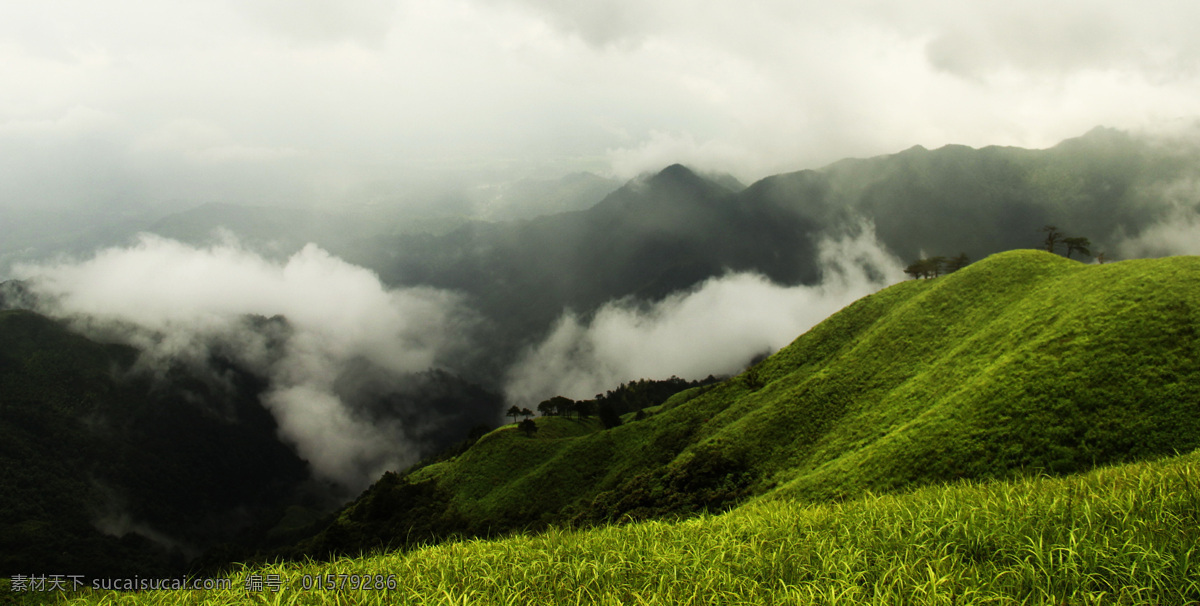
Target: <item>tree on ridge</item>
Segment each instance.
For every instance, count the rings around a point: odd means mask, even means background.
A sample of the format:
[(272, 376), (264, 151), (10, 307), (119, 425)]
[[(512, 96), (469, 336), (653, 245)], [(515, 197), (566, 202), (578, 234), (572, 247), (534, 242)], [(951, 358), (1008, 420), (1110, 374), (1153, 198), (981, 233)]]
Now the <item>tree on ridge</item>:
[(1063, 235), (1054, 225), (1047, 225), (1038, 230), (1047, 234), (1043, 242), (1048, 252), (1054, 253), (1057, 244), (1063, 240)]
[(1084, 255), (1091, 256), (1089, 248), (1091, 244), (1088, 238), (1084, 237), (1070, 237), (1062, 239), (1067, 248), (1067, 255), (1068, 260), (1071, 256), (1072, 252), (1079, 252)]

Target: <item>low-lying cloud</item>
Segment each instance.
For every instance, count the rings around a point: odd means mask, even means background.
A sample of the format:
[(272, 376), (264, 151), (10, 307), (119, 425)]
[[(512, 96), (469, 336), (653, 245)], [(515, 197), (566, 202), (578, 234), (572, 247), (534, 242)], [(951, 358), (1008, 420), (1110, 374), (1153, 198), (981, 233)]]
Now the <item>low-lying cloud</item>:
[[(87, 260), (17, 267), (44, 303), (44, 312), (69, 320), (86, 333), (120, 339), (143, 350), (142, 365), (153, 368), (166, 361), (205, 364), (211, 351), (218, 351), (267, 376), (271, 384), (262, 401), (278, 420), (280, 436), (310, 462), (316, 475), (350, 488), (359, 488), (386, 470), (402, 468), (419, 455), (404, 426), (369, 418), (339, 395), (335, 385), (344, 368), (365, 363), (397, 378), (436, 366), (461, 348), (471, 316), (456, 294), (429, 288), (387, 289), (371, 271), (345, 262), (310, 244), (283, 262), (271, 262), (231, 241), (202, 248), (144, 234), (133, 247), (103, 249)], [(252, 330), (250, 317), (283, 317), (286, 321), (262, 322)]]
[(1117, 245), (1117, 252), (1120, 258), (1145, 258), (1178, 255), (1200, 255), (1200, 181), (1193, 179), (1181, 179), (1154, 192), (1152, 196), (1167, 204), (1162, 219), (1140, 230), (1137, 235), (1123, 239)]
[(675, 294), (647, 308), (623, 301), (605, 304), (588, 323), (571, 313), (563, 314), (546, 340), (527, 351), (510, 372), (505, 392), (511, 402), (528, 405), (558, 394), (577, 399), (589, 398), (624, 381), (646, 378), (663, 379), (673, 375), (692, 379), (738, 372), (756, 356), (779, 349), (822, 320), (855, 300), (904, 278), (901, 262), (879, 245), (872, 225), (866, 223), (851, 235), (822, 242), (819, 252), (823, 278), (819, 285), (783, 287), (758, 274), (740, 273), (709, 279), (691, 292)]

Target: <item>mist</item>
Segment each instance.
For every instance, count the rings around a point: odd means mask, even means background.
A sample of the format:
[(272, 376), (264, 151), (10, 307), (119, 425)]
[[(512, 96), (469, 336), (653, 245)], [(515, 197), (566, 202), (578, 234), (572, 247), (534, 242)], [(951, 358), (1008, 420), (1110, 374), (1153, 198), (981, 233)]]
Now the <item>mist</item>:
[(127, 343), (142, 351), (139, 366), (152, 372), (179, 362), (202, 367), (214, 352), (232, 357), (236, 362), (268, 378), (270, 385), (261, 400), (278, 422), (280, 438), (310, 462), (315, 475), (350, 489), (361, 488), (387, 470), (401, 469), (415, 461), (421, 448), (417, 432), (394, 419), (373, 418), (357, 407), (338, 379), (348, 367), (367, 365), (398, 383), (407, 375), (447, 363), (467, 345), (465, 334), (476, 319), (457, 294), (429, 288), (386, 289), (372, 272), (342, 261), (312, 244), (281, 262), (267, 260), (230, 239), (207, 247), (194, 247), (156, 236), (142, 235), (134, 246), (104, 249), (85, 259), (16, 267), (18, 274), (29, 282), (43, 313), (67, 320), (82, 333)]
[(1125, 237), (1116, 243), (1117, 258), (1147, 258), (1177, 255), (1200, 255), (1200, 179), (1183, 179), (1155, 189), (1148, 197), (1159, 202), (1153, 214), (1159, 216), (1158, 220), (1141, 229), (1136, 235)]
[(584, 400), (626, 381), (644, 378), (663, 379), (673, 376), (690, 379), (733, 374), (742, 370), (757, 356), (776, 351), (851, 302), (904, 279), (903, 264), (877, 242), (873, 225), (867, 222), (848, 234), (823, 240), (818, 247), (822, 281), (812, 286), (781, 286), (755, 273), (733, 273), (707, 280), (689, 292), (675, 294), (647, 307), (628, 300), (607, 303), (587, 322), (569, 311), (560, 318), (547, 338), (524, 353), (508, 374), (506, 396), (512, 403), (526, 407), (556, 395)]
[(1197, 6), (1176, 1), (1062, 3), (1051, 10), (1032, 2), (950, 4), (925, 0), (890, 7), (867, 1), (821, 4), (778, 1), (692, 3), (668, 0), (653, 4), (608, 0), (581, 5), (531, 0), (407, 0), (195, 2), (133, 0), (113, 5), (66, 1), (0, 4), (0, 74), (8, 85), (0, 94), (0, 206), (29, 207), (221, 201), (266, 204), (361, 202), (376, 185), (392, 182), (396, 175), (491, 175), (474, 183), (591, 170), (626, 178), (676, 162), (734, 174), (746, 183), (774, 173), (823, 165), (843, 157), (878, 155), (921, 144), (1048, 146), (1100, 124), (1126, 129), (1196, 116), (1200, 107), (1200, 46), (1188, 24), (1197, 21)]

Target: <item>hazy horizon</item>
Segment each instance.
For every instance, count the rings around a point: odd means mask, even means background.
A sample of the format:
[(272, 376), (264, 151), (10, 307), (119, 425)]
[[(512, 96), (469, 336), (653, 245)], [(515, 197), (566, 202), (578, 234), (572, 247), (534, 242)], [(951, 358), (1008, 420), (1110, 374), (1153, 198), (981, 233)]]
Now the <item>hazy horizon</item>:
[(623, 179), (679, 161), (699, 170), (728, 172), (747, 182), (778, 172), (820, 167), (838, 159), (891, 153), (916, 145), (1012, 145), (1041, 149), (1100, 125), (1135, 130), (1191, 129), (1200, 113), (1200, 48), (1189, 28), (1200, 8), (1185, 2), (1009, 4), (922, 2), (898, 7), (871, 1), (830, 4), (778, 2), (636, 3), (620, 0), (567, 6), (539, 0), (332, 0), (99, 4), (67, 0), (0, 6), (0, 73), (9, 84), (0, 96), (0, 207), (24, 208), (225, 202), (249, 204), (401, 203), (412, 190), (477, 186), (586, 171)]
[[(728, 173), (747, 184), (768, 175), (829, 165), (837, 160), (951, 145), (1047, 148), (1101, 126), (1200, 141), (1200, 44), (1193, 31), (1200, 5), (1181, 2), (952, 3), (929, 0), (899, 6), (868, 0), (842, 3), (611, 1), (566, 4), (539, 0), (277, 0), (96, 3), (62, 0), (0, 5), (0, 224), (0, 280), (10, 273), (59, 298), (56, 316), (132, 326), (125, 338), (136, 344), (170, 336), (160, 355), (185, 353), (237, 333), (244, 314), (286, 315), (296, 331), (279, 361), (261, 362), (257, 343), (244, 343), (243, 363), (262, 366), (272, 382), (263, 402), (280, 423), (284, 437), (326, 474), (366, 482), (382, 469), (417, 459), (417, 447), (355, 416), (335, 388), (340, 372), (363, 359), (396, 377), (424, 370), (474, 345), (474, 310), (462, 293), (388, 281), (300, 234), (267, 255), (247, 233), (206, 243), (144, 234), (155, 219), (205, 203), (346, 209), (376, 206), (465, 216), (510, 193), (521, 179), (550, 180), (587, 170), (619, 182), (678, 162), (702, 173)], [(710, 277), (647, 308), (634, 308), (616, 292), (587, 319), (564, 307), (549, 332), (520, 335), (521, 355), (505, 361), (507, 396), (525, 403), (566, 391), (576, 397), (651, 373), (733, 373), (756, 354), (773, 351), (852, 300), (902, 279), (901, 261), (866, 222), (855, 234), (822, 233), (819, 284), (779, 285), (749, 271)], [(1123, 255), (1189, 249), (1197, 228), (1192, 180), (1167, 193), (1175, 212), (1155, 232), (1121, 241)], [(395, 236), (397, 215), (334, 225), (302, 225), (344, 243), (370, 229)], [(570, 191), (572, 209), (588, 204), (606, 186), (603, 181)]]

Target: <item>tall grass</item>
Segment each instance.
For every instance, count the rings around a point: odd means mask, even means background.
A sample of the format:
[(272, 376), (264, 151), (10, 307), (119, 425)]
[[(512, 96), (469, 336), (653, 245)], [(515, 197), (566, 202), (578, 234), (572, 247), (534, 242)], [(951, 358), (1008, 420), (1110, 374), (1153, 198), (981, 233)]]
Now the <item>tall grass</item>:
[[(456, 542), (412, 551), (322, 563), (286, 564), (237, 573), (232, 590), (211, 592), (88, 593), (72, 597), (71, 603), (84, 604), (572, 604), (1200, 604), (1200, 451), (1161, 460), (1099, 469), (1082, 475), (921, 488), (906, 494), (867, 497), (840, 503), (814, 505), (765, 498), (725, 514), (677, 522), (655, 521), (583, 531), (563, 529), (497, 541)], [(304, 574), (394, 575), (397, 587), (390, 591), (300, 591), (299, 584)], [(279, 574), (291, 587), (277, 593), (250, 593), (242, 587), (247, 574)]]

